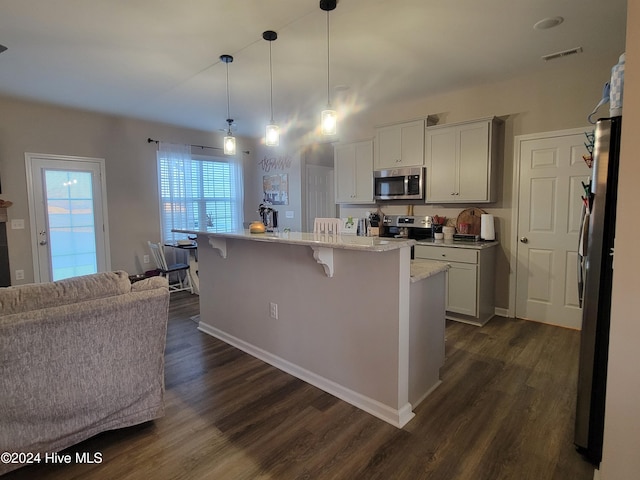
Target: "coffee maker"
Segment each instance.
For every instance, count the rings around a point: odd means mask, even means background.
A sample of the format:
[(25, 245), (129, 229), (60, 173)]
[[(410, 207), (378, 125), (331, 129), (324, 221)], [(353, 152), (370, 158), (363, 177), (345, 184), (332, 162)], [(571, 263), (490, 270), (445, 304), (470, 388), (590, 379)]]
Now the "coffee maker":
[(267, 232), (272, 232), (277, 231), (278, 225), (278, 214), (277, 210), (273, 209), (269, 204), (263, 203), (259, 205), (258, 212), (265, 227)]

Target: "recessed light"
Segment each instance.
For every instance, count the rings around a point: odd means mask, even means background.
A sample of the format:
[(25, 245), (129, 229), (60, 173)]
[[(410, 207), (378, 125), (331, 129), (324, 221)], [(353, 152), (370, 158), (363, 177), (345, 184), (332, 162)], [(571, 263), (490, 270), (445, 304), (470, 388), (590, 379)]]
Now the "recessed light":
[(551, 17), (545, 18), (535, 23), (533, 28), (538, 30), (542, 30), (549, 29), (555, 27), (559, 25), (564, 21), (563, 17), (558, 16), (556, 17)]

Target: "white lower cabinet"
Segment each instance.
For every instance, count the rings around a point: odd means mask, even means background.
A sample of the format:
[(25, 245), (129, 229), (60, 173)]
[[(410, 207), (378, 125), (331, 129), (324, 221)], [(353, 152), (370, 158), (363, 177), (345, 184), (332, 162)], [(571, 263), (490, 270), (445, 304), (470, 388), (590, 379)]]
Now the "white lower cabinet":
[(484, 324), (494, 316), (495, 312), (494, 296), (495, 288), (495, 258), (496, 244), (477, 248), (471, 247), (463, 247), (433, 245), (415, 245), (415, 258), (421, 258), (446, 262), (450, 267), (448, 274), (447, 287), (446, 318), (480, 326)]

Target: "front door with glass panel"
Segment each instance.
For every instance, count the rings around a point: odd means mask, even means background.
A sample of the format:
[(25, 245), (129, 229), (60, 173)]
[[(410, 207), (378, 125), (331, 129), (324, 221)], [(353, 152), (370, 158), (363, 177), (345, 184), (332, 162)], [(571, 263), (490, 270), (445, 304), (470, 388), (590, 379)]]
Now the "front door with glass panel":
[(107, 240), (104, 182), (104, 160), (97, 159), (27, 154), (26, 159), (30, 183), (30, 207), (35, 280), (45, 282), (105, 271), (110, 268)]

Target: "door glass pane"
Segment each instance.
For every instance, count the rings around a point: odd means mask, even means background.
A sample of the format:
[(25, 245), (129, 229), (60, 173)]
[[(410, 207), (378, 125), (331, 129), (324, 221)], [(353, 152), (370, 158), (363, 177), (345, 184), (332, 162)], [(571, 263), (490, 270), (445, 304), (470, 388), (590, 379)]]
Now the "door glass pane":
[(47, 208), (48, 228), (48, 238), (51, 255), (51, 272), (53, 281), (97, 272), (97, 253), (95, 237), (95, 225), (92, 180), (92, 172), (45, 170), (45, 195)]

